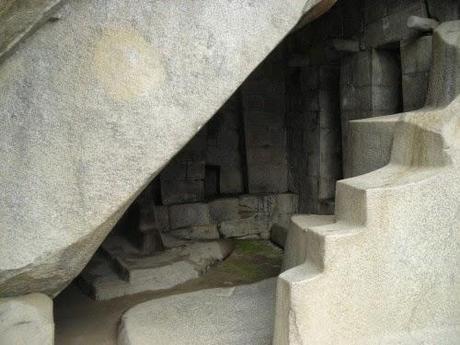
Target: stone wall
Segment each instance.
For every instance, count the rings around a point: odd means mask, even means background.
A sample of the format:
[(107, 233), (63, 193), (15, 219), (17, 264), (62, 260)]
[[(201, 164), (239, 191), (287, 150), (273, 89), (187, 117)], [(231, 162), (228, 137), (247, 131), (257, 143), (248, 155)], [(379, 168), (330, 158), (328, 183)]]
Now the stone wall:
[(288, 146), (290, 169), (289, 189), (298, 193), (300, 198), (300, 209), (312, 213), (333, 213), (333, 201), (335, 194), (335, 182), (341, 177), (340, 130), (340, 116), (338, 102), (338, 93), (339, 69), (333, 65), (316, 65), (297, 68), (295, 73), (299, 75), (296, 97), (299, 102), (292, 102), (292, 107), (288, 115)]
[(349, 55), (342, 60), (340, 81), (341, 99), (342, 143), (345, 158), (347, 154), (348, 138), (348, 122), (352, 120), (397, 113), (401, 110), (401, 76), (400, 63), (397, 53), (390, 50), (371, 49), (362, 51)]
[[(345, 0), (338, 3), (324, 16), (291, 33), (251, 74), (242, 85), (217, 113), (162, 171), (155, 194), (156, 218), (161, 218), (159, 228), (171, 230), (170, 217), (165, 223), (165, 216), (172, 207), (184, 205), (204, 205), (214, 203), (225, 210), (232, 204), (235, 210), (242, 195), (276, 195), (287, 192), (298, 194), (298, 209), (302, 212), (325, 214), (333, 214), (336, 181), (343, 177), (343, 166), (347, 176), (359, 174), (386, 164), (392, 143), (391, 126), (382, 131), (379, 126), (390, 122), (378, 117), (421, 108), (425, 102), (431, 63), (431, 30), (420, 31), (406, 26), (410, 16), (427, 17), (444, 20), (458, 17), (458, 6), (448, 2), (413, 0), (405, 1)], [(242, 227), (241, 220), (228, 219), (221, 222), (210, 221), (180, 233), (200, 233), (215, 237), (219, 229)], [(348, 152), (349, 141), (359, 140), (366, 146), (360, 151)], [(358, 122), (350, 130), (350, 121), (376, 117), (376, 121)], [(363, 154), (373, 154), (379, 152), (375, 161), (363, 158)], [(381, 138), (373, 138), (362, 130), (374, 133)], [(258, 233), (257, 226), (253, 221), (254, 231)]]
[(351, 38), (360, 33), (360, 12), (352, 9), (357, 1), (338, 2), (333, 9), (315, 22), (290, 36), (287, 44), (289, 52), (287, 94), (289, 100), (287, 110), (287, 125), (289, 168), (289, 190), (299, 194), (299, 208), (301, 212), (329, 214), (334, 212), (335, 182), (342, 177), (340, 102), (339, 82), (340, 76), (340, 62), (344, 54), (335, 47), (337, 41), (347, 36)]
[(404, 39), (413, 38), (418, 36), (418, 32), (407, 27), (407, 19), (413, 15), (421, 17), (427, 17), (426, 1), (422, 0), (393, 0), (389, 1), (373, 0), (364, 0), (364, 27), (363, 40), (367, 47), (371, 48), (388, 46), (393, 43), (398, 42)]
[[(238, 91), (234, 96), (229, 99), (216, 115), (212, 118), (207, 127), (206, 165), (216, 167), (217, 179), (216, 192), (223, 194), (238, 194), (244, 192), (245, 188), (244, 183), (244, 174), (245, 170), (244, 161), (244, 142), (242, 130), (242, 119), (240, 95)], [(207, 195), (212, 195), (213, 186), (209, 185)]]
[(287, 179), (286, 125), (285, 120), (285, 60), (284, 47), (280, 46), (254, 71), (241, 87), (244, 122), (245, 143), (248, 179), (248, 192), (253, 193), (282, 192), (288, 191)]
[[(131, 207), (116, 229), (118, 233), (123, 232), (144, 248), (158, 248), (154, 233), (161, 233), (166, 246), (181, 240), (241, 237), (269, 238), (272, 225), (287, 228), (290, 216), (297, 211), (297, 195), (288, 192), (288, 179), (285, 108), (286, 89), (285, 72), (285, 51), (282, 46), (273, 52), (248, 78), (241, 88), (234, 93), (214, 116), (197, 134), (168, 164), (138, 199)], [(129, 233), (138, 228), (135, 236)], [(150, 201), (150, 206), (144, 202)]]
[(212, 239), (225, 238), (269, 238), (271, 227), (275, 225), (288, 228), (290, 217), (297, 212), (297, 195), (290, 193), (282, 194), (274, 194), (254, 195), (244, 194), (233, 197), (223, 197), (206, 202), (172, 205), (167, 207), (168, 211), (169, 228), (163, 230), (164, 237), (175, 240)]
[(432, 35), (427, 35), (416, 39), (412, 39), (401, 41), (401, 58), (403, 99), (404, 111), (408, 111), (422, 108), (425, 104), (428, 87), (428, 83), (432, 57)]

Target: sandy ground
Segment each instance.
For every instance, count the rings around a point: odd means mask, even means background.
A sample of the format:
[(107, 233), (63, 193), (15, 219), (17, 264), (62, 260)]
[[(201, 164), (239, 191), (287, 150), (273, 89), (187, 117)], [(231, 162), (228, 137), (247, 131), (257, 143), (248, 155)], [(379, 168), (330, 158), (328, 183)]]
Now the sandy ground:
[(268, 241), (259, 241), (243, 240), (236, 242), (236, 247), (234, 251), (225, 261), (214, 266), (203, 276), (176, 287), (172, 289), (138, 294), (105, 301), (96, 302), (82, 293), (76, 285), (72, 284), (55, 299), (56, 345), (116, 345), (117, 327), (121, 316), (126, 310), (135, 305), (148, 300), (182, 293), (217, 287), (224, 287), (247, 284), (278, 275), (280, 271), (282, 252)]

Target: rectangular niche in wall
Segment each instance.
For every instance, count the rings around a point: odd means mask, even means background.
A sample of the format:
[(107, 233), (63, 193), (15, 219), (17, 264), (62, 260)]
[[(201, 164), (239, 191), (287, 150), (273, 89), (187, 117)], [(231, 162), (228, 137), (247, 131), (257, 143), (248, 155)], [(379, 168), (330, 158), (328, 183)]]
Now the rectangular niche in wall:
[(205, 181), (204, 185), (205, 191), (205, 197), (206, 199), (214, 197), (220, 194), (220, 166), (212, 165), (206, 165), (205, 168)]

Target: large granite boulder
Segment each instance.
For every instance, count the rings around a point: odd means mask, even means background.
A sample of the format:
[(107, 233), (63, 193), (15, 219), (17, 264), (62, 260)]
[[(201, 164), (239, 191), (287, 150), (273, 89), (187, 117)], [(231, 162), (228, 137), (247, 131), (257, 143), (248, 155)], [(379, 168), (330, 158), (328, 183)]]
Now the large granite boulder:
[(0, 182), (0, 295), (7, 296), (39, 291), (54, 295), (78, 274), (122, 213), (142, 189), (218, 109), (247, 76), (294, 26), (309, 9), (321, 1), (292, 0), (287, 3), (276, 0), (205, 0), (201, 1), (141, 0), (70, 0), (56, 13), (59, 20), (48, 23), (22, 44), (0, 67), (1, 120), (0, 157), (3, 164)]

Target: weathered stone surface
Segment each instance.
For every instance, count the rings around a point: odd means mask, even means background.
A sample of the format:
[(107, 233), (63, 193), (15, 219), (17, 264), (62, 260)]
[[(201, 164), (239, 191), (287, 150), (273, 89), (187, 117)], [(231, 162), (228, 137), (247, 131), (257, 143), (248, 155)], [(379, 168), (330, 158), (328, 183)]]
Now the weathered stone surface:
[(162, 232), (167, 232), (170, 230), (169, 219), (169, 211), (167, 206), (159, 206), (155, 205), (154, 207), (154, 211), (156, 223), (157, 228)]
[(426, 32), (434, 30), (438, 25), (439, 27), (439, 22), (433, 19), (429, 18), (425, 18), (414, 16), (410, 16), (407, 21), (407, 24), (408, 28), (414, 29), (422, 32)]
[(390, 160), (395, 126), (399, 119), (400, 114), (391, 115), (351, 121), (349, 127), (347, 147), (349, 147), (347, 154), (344, 158), (343, 165), (344, 177), (348, 178), (364, 174), (378, 169), (388, 164)]
[(320, 1), (293, 0), (287, 4), (274, 0), (261, 2), (218, 0), (194, 2), (184, 1), (127, 2), (122, 0), (82, 1), (69, 0), (59, 13), (60, 19), (51, 25), (43, 26), (0, 66), (0, 84), (2, 124), (2, 135), (0, 141), (0, 159), (8, 164), (3, 167), (0, 182), (0, 295), (8, 295), (39, 291), (55, 294), (77, 275), (122, 213), (141, 190), (218, 109), (268, 53), (295, 25), (301, 16)]
[(269, 232), (270, 225), (268, 217), (262, 214), (257, 214), (253, 216), (245, 219), (225, 221), (220, 224), (219, 231), (224, 238), (233, 238), (237, 237), (242, 238), (259, 238), (259, 234), (266, 237)]
[(146, 291), (153, 291), (171, 288), (186, 281), (197, 278), (207, 271), (208, 267), (218, 261), (224, 260), (233, 250), (233, 245), (227, 241), (212, 241), (210, 242), (197, 242), (184, 245), (149, 256), (142, 255), (128, 248), (113, 250), (109, 254), (110, 260), (105, 256), (97, 254), (83, 272), (79, 280), (80, 286), (92, 297), (97, 300), (105, 300)]
[(221, 199), (217, 199), (209, 202), (209, 209), (211, 218), (213, 222), (217, 223), (221, 223), (222, 221), (233, 220), (240, 218), (239, 207), (239, 198), (223, 198)]
[(172, 345), (213, 345), (217, 344), (234, 345), (267, 345), (271, 343), (274, 315), (275, 279), (270, 279), (251, 285), (228, 288), (213, 289), (167, 297), (146, 302), (132, 308), (123, 315), (119, 329), (118, 344), (125, 345), (167, 344)]
[(460, 100), (458, 96), (460, 75), (457, 62), (460, 45), (460, 22), (440, 24), (433, 37), (434, 58), (430, 84), (433, 103), (420, 110), (402, 114), (396, 124), (390, 162), (385, 167), (369, 173), (338, 182), (335, 218), (321, 224), (312, 216), (293, 217), (286, 248), (290, 258), (278, 281), (276, 318), (273, 345), (300, 344), (322, 345), (343, 344), (369, 345), (386, 344), (431, 344), (454, 345), (460, 342), (460, 265), (459, 201), (460, 197)]
[(402, 41), (400, 46), (401, 58), (402, 86), (404, 111), (416, 110), (421, 108), (425, 105), (428, 88), (428, 84), (432, 58), (432, 36), (424, 36), (415, 40)]
[(288, 228), (281, 226), (275, 224), (271, 229), (270, 234), (270, 240), (274, 243), (282, 248), (286, 247), (285, 246), (287, 236)]
[(430, 83), (428, 89), (426, 104), (439, 107), (448, 105), (453, 100), (460, 94), (460, 47), (459, 42), (460, 20), (443, 23), (434, 31), (432, 44), (433, 54), (433, 62), (430, 74)]
[(54, 343), (53, 301), (48, 296), (36, 293), (17, 297), (7, 298), (0, 299), (0, 345), (53, 345)]
[(4, 60), (7, 56), (11, 54), (16, 46), (20, 42), (51, 17), (61, 3), (61, 0), (4, 0), (0, 2), (0, 62)]
[(380, 47), (406, 39), (419, 36), (419, 32), (407, 26), (407, 21), (410, 16), (427, 17), (427, 9), (425, 1), (421, 0), (409, 0), (393, 2), (374, 0), (365, 0), (365, 30), (363, 39), (366, 45), (373, 48)]
[(401, 79), (400, 67), (400, 63), (394, 54), (388, 51), (373, 49), (373, 50), (360, 52), (345, 58), (341, 68), (341, 98), (342, 146), (343, 156), (347, 158), (349, 128), (349, 124), (351, 120), (383, 115), (392, 114), (399, 112), (401, 102), (400, 77)]
[(162, 200), (165, 205), (170, 205), (175, 203), (190, 202), (195, 202), (202, 201), (205, 195), (204, 188), (204, 184), (203, 180), (167, 180), (161, 179), (162, 193)]
[(291, 215), (297, 212), (298, 206), (298, 195), (291, 193), (283, 193), (281, 194), (253, 195), (241, 195), (239, 198), (239, 217), (235, 219), (231, 219), (221, 222), (219, 227), (219, 231), (224, 238), (231, 238), (235, 237), (246, 238), (262, 238), (267, 239), (270, 235), (270, 230), (273, 225), (277, 224), (281, 226), (287, 226)]
[(180, 229), (173, 230), (168, 234), (178, 239), (189, 240), (212, 240), (219, 239), (219, 233), (217, 229), (217, 224), (210, 224), (206, 225), (198, 225)]
[(175, 229), (199, 225), (205, 225), (211, 223), (211, 218), (208, 204), (204, 203), (192, 203), (190, 204), (183, 204), (173, 205), (169, 207), (169, 216), (171, 229)]
[(456, 0), (427, 0), (428, 11), (430, 14), (430, 16), (436, 19), (441, 22), (452, 21), (460, 19), (460, 3)]
[(283, 49), (278, 47), (249, 77), (241, 87), (241, 95), (242, 111), (244, 120), (245, 147), (247, 159), (247, 174), (248, 192), (253, 193), (278, 193), (287, 191), (287, 163), (285, 117), (285, 78)]

